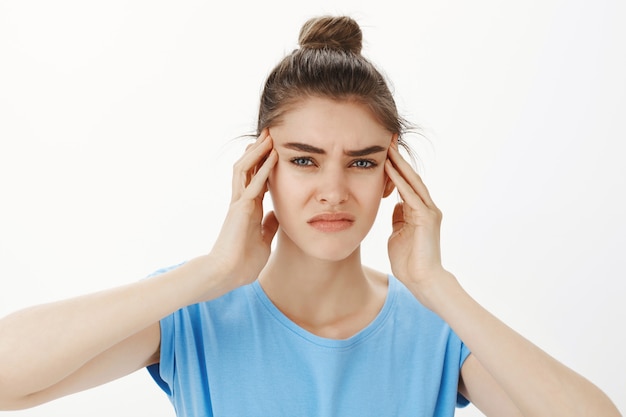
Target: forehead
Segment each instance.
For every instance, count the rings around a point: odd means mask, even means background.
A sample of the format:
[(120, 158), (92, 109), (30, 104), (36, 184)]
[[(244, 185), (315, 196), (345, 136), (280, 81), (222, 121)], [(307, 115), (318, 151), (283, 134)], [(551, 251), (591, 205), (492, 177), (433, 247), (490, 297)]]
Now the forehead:
[(326, 98), (312, 97), (300, 101), (283, 114), (279, 123), (269, 130), (276, 146), (289, 142), (294, 142), (306, 143), (326, 149), (335, 147), (344, 148), (356, 148), (375, 145), (386, 146), (390, 144), (392, 135), (374, 116), (367, 106), (359, 102), (346, 100), (336, 100)]

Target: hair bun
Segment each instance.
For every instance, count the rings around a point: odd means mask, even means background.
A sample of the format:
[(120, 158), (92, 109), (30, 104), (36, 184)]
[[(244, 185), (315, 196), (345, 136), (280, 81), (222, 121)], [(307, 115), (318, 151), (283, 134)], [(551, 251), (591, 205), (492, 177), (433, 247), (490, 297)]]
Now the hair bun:
[(302, 26), (299, 37), (299, 44), (301, 48), (320, 49), (326, 48), (351, 52), (356, 54), (360, 54), (362, 47), (362, 32), (357, 22), (351, 18), (346, 16), (324, 16), (310, 19)]

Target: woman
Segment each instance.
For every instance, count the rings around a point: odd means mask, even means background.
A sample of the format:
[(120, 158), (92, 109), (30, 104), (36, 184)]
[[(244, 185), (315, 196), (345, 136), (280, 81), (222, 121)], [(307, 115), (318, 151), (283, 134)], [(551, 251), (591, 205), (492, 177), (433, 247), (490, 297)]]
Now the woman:
[[(234, 166), (230, 207), (220, 233), (211, 252), (142, 281), (108, 291), (16, 312), (0, 321), (0, 408), (22, 409), (109, 381), (146, 366), (171, 399), (178, 415), (283, 415), (340, 416), (394, 415), (453, 416), (455, 406), (472, 402), (488, 416), (619, 416), (619, 412), (600, 390), (532, 345), (479, 306), (441, 264), (439, 238), (441, 215), (418, 175), (399, 153), (404, 127), (383, 77), (361, 54), (361, 30), (352, 19), (325, 17), (306, 22), (300, 34), (300, 48), (285, 58), (269, 75), (261, 100), (257, 139)], [(388, 246), (393, 276), (362, 266), (359, 247), (374, 221), (381, 200), (396, 188), (402, 199), (393, 212), (393, 230)], [(269, 190), (275, 211), (263, 214), (263, 198)]]

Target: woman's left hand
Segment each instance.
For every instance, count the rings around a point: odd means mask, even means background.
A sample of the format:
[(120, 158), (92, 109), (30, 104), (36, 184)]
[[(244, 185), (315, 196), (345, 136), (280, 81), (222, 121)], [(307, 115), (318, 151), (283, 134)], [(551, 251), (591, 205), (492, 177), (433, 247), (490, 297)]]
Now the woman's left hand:
[(442, 218), (442, 213), (434, 203), (426, 187), (419, 176), (408, 162), (403, 159), (396, 147), (390, 146), (388, 153), (388, 158), (385, 163), (385, 171), (398, 190), (403, 201), (396, 205), (393, 215), (393, 231), (388, 241), (388, 249), (392, 272), (399, 279), (420, 299), (420, 294), (423, 289), (427, 288), (444, 274), (449, 275), (442, 266), (440, 244), (440, 229)]
[(489, 313), (468, 295), (460, 286), (453, 275), (444, 269), (441, 262), (440, 243), (440, 228), (442, 217), (420, 177), (392, 145), (389, 150), (385, 166), (386, 173), (396, 186), (403, 201), (396, 205), (393, 216), (393, 231), (387, 243), (392, 271), (422, 304), (440, 316), (472, 351), (462, 367), (462, 393), (487, 415), (569, 416), (584, 415), (620, 417), (620, 413), (607, 396), (594, 385), (551, 357)]

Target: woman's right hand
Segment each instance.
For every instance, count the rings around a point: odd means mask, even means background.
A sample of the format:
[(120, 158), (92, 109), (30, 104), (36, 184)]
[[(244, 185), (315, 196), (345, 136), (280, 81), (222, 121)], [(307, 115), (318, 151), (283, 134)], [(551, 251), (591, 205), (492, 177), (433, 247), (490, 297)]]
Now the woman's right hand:
[(232, 198), (229, 210), (215, 245), (208, 255), (195, 258), (176, 268), (149, 279), (83, 296), (24, 309), (0, 320), (0, 410), (26, 408), (121, 377), (159, 360), (160, 331), (159, 320), (184, 306), (218, 297), (228, 291), (254, 280), (266, 263), (270, 253), (270, 245), (279, 225), (272, 212), (263, 217), (262, 203), (268, 176), (278, 159), (268, 132), (264, 131), (253, 145), (248, 147), (234, 167)]
[(268, 260), (271, 250), (271, 242), (278, 228), (278, 222), (273, 212), (269, 212), (263, 218), (263, 199), (267, 189), (267, 180), (271, 171), (278, 159), (272, 140), (266, 128), (253, 144), (249, 145), (240, 159), (233, 166), (232, 195), (229, 209), (218, 237), (211, 252), (210, 257), (221, 269), (228, 281), (227, 285), (231, 289), (247, 284), (255, 280)]

